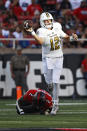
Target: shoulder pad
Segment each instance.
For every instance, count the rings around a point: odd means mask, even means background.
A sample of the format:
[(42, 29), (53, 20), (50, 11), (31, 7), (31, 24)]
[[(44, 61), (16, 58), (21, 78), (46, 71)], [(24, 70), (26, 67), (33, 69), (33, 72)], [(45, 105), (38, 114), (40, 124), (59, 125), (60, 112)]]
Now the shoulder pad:
[(53, 28), (57, 28), (62, 29), (62, 27), (60, 23), (58, 22), (54, 22), (53, 24)]

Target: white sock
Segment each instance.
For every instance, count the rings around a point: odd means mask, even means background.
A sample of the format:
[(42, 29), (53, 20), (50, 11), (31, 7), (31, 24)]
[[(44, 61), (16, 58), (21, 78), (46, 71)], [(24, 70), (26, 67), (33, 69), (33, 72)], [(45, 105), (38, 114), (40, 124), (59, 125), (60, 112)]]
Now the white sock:
[(53, 83), (53, 104), (58, 105), (59, 101), (59, 92), (58, 83)]

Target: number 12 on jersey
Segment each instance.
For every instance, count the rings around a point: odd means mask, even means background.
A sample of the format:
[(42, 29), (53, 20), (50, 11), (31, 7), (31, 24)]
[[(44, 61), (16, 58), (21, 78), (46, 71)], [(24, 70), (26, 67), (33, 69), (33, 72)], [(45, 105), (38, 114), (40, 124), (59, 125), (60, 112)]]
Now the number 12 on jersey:
[(59, 40), (58, 36), (55, 37), (50, 39), (51, 47), (50, 51), (51, 49), (51, 51), (56, 50), (60, 48), (59, 41)]

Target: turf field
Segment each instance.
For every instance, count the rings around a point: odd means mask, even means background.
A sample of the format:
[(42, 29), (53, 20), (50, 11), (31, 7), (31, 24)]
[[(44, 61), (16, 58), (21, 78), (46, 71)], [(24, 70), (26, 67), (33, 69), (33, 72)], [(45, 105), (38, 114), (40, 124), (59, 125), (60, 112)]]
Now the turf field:
[(87, 99), (83, 100), (63, 100), (65, 99), (60, 100), (60, 108), (56, 116), (52, 116), (48, 115), (49, 116), (39, 115), (29, 115), (19, 116), (16, 112), (15, 104), (15, 100), (5, 99), (0, 99), (0, 128), (39, 128), (37, 127), (42, 128), (60, 128), (87, 128)]

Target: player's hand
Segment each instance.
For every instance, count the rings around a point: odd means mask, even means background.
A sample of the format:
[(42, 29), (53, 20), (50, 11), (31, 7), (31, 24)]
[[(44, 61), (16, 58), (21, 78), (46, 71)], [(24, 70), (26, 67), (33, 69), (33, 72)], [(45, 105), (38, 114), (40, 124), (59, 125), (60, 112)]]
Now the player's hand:
[(24, 113), (23, 109), (20, 109), (19, 113), (20, 111), (20, 115), (24, 115)]
[(33, 28), (31, 27), (25, 30), (29, 32), (32, 33), (33, 32)]
[(21, 110), (20, 115), (24, 115), (24, 112), (22, 111)]
[(72, 33), (73, 38), (74, 40), (78, 40), (78, 36), (74, 33)]

